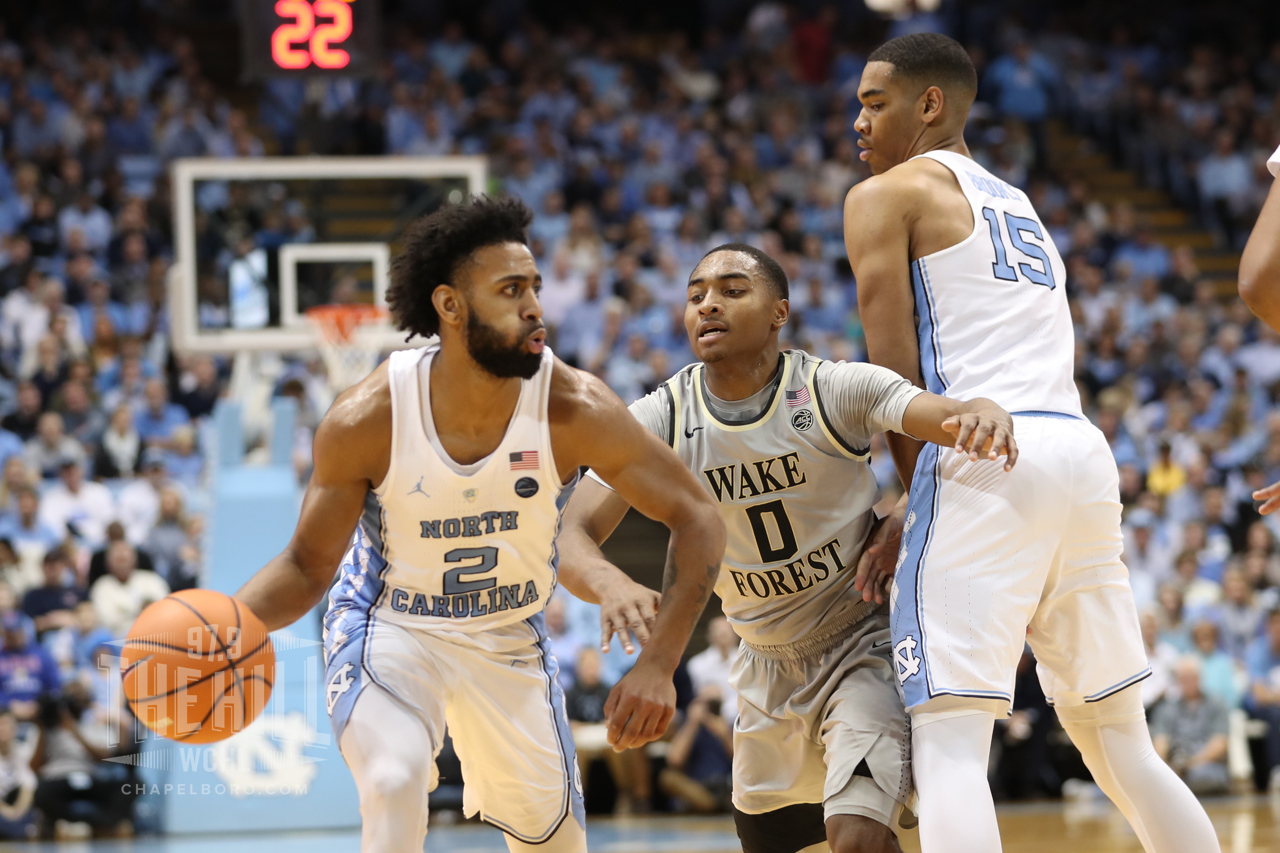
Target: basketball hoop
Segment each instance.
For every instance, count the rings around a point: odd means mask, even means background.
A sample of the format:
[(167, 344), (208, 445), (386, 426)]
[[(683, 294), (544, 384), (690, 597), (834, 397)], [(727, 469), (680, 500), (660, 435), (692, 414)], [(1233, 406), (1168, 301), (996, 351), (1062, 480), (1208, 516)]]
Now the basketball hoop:
[(317, 331), (318, 348), (325, 362), (330, 386), (337, 393), (359, 382), (376, 366), (380, 349), (376, 339), (367, 339), (357, 333), (361, 326), (381, 322), (387, 317), (387, 311), (381, 307), (359, 303), (345, 304), (330, 304), (313, 307), (306, 311), (307, 318)]

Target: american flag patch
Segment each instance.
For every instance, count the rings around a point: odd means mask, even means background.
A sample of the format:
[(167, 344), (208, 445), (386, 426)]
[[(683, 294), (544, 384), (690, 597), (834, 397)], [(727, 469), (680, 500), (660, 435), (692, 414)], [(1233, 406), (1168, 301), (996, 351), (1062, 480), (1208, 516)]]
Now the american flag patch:
[(786, 406), (794, 408), (809, 404), (811, 400), (810, 394), (806, 385), (798, 391), (786, 391), (785, 396)]
[(517, 470), (536, 469), (539, 465), (538, 451), (523, 451), (521, 452), (514, 452), (509, 454), (510, 470)]

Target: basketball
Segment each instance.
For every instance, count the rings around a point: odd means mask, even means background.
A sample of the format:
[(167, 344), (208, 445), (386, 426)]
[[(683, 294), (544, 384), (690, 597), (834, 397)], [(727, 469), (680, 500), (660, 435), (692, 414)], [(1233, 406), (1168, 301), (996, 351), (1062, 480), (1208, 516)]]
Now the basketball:
[(256, 718), (269, 699), (274, 679), (275, 655), (269, 634), (260, 619), (234, 598), (212, 590), (192, 589), (175, 593), (145, 608), (134, 623), (125, 640), (121, 660), (124, 693), (133, 713), (149, 729), (167, 738), (186, 743), (210, 743), (223, 740), (243, 730)]

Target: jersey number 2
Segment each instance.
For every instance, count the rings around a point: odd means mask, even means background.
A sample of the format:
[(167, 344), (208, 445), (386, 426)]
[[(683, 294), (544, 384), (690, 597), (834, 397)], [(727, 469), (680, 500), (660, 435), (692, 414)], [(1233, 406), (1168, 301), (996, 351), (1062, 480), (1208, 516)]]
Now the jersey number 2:
[(1045, 286), (1052, 290), (1056, 287), (1052, 265), (1042, 244), (1028, 241), (1025, 235), (1032, 235), (1037, 240), (1043, 242), (1044, 236), (1039, 223), (1032, 219), (1019, 217), (1007, 212), (1003, 216), (1009, 239), (1014, 248), (1030, 259), (1038, 261), (1043, 269), (1037, 269), (1032, 263), (1018, 262), (1016, 270), (1008, 261), (1008, 251), (996, 211), (989, 207), (983, 207), (983, 215), (988, 223), (996, 260), (992, 265), (995, 278), (1006, 281), (1019, 281), (1019, 273), (1033, 284)]
[(485, 590), (495, 587), (497, 583), (496, 578), (491, 577), (480, 580), (467, 581), (460, 579), (464, 576), (482, 574), (496, 569), (498, 552), (496, 547), (458, 548), (447, 552), (444, 556), (445, 563), (456, 563), (471, 559), (480, 558), (479, 564), (448, 570), (443, 577), (443, 592), (444, 596), (463, 595), (475, 591)]

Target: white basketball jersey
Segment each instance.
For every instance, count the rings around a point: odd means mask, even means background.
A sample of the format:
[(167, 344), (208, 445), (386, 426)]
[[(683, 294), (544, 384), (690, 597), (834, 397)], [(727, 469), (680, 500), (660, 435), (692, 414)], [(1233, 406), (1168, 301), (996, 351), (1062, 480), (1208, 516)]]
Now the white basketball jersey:
[(997, 178), (969, 157), (952, 152), (933, 151), (923, 155), (951, 168), (973, 211), (974, 231), (958, 245), (918, 259), (912, 266), (922, 376), (929, 391), (955, 399), (990, 398), (1010, 412), (1051, 412), (1083, 417), (1074, 378), (1074, 333), (1067, 300), (1065, 264), (1024, 192)]
[(368, 493), (364, 512), (330, 600), (330, 608), (351, 607), (376, 611), (377, 618), (409, 626), (472, 633), (528, 619), (542, 611), (556, 585), (558, 558), (554, 542), (559, 529), (561, 513), (577, 480), (562, 486), (552, 453), (547, 411), (554, 358), (547, 348), (537, 375), (522, 382), (519, 399), (501, 443), (490, 456), (465, 467), (451, 459), (440, 444), (430, 406), (430, 364), (440, 345), (393, 353), (388, 361), (393, 423), (390, 466), (384, 481)]

